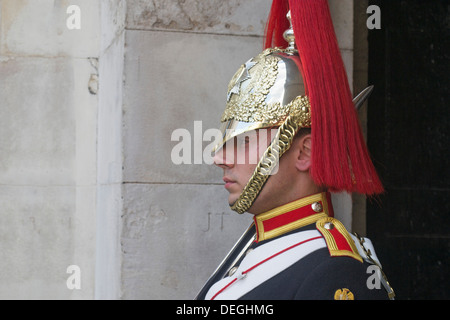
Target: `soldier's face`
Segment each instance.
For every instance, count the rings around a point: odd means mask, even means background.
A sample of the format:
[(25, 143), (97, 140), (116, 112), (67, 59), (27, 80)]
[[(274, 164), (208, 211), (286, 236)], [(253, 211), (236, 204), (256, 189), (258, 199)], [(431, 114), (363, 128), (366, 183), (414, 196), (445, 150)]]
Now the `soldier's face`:
[[(309, 174), (310, 167), (311, 143), (311, 134), (304, 134), (294, 139), (290, 147), (279, 160), (279, 166), (269, 178), (250, 208), (246, 211), (256, 215), (281, 205), (311, 194), (324, 191), (315, 185)], [(271, 142), (277, 131), (276, 129), (261, 129), (252, 133), (239, 136), (219, 150), (214, 157), (214, 163), (218, 166), (223, 169), (223, 179), (225, 183), (225, 187), (229, 194), (228, 201), (230, 205), (233, 205), (240, 195), (252, 176), (257, 165), (262, 156)]]
[(214, 157), (214, 164), (223, 169), (223, 175), (224, 187), (229, 193), (228, 201), (230, 205), (234, 204), (242, 192), (244, 188), (250, 179), (258, 163), (271, 141), (275, 130), (265, 129), (260, 129), (242, 134), (227, 142), (222, 149), (218, 150)]

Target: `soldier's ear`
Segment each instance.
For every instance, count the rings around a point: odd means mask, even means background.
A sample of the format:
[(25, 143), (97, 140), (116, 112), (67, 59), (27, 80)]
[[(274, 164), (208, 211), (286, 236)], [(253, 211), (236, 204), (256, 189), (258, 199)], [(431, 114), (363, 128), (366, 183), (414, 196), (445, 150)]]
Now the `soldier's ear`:
[(299, 138), (296, 142), (297, 149), (295, 150), (297, 151), (296, 166), (297, 170), (304, 172), (309, 170), (311, 166), (311, 136), (310, 134), (306, 134)]

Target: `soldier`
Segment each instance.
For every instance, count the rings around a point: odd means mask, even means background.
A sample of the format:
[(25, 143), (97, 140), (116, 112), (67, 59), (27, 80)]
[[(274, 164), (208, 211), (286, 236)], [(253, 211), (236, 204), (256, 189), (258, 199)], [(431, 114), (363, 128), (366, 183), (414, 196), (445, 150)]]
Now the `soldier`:
[[(394, 294), (386, 279), (369, 240), (349, 234), (341, 222), (334, 218), (330, 192), (357, 192), (372, 196), (384, 191), (369, 157), (358, 122), (355, 104), (360, 105), (368, 95), (364, 93), (352, 101), (346, 74), (335, 36), (327, 0), (274, 0), (267, 25), (265, 50), (241, 66), (229, 83), (226, 108), (221, 118), (223, 140), (215, 149), (214, 163), (223, 170), (223, 179), (229, 195), (228, 199), (231, 209), (239, 213), (247, 212), (254, 215), (254, 222), (238, 242), (197, 296), (198, 299), (382, 299), (393, 298)], [(370, 280), (372, 273), (379, 278)], [(259, 162), (249, 161), (256, 156)]]

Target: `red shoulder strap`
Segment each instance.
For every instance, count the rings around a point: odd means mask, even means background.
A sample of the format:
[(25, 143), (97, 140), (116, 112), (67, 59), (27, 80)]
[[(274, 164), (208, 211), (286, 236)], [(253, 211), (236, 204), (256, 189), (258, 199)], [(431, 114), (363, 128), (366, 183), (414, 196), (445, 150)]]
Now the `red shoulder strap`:
[(318, 230), (324, 237), (331, 256), (348, 256), (353, 258), (361, 262), (363, 262), (362, 258), (359, 254), (353, 241), (348, 232), (342, 223), (338, 220), (334, 218), (330, 217), (326, 217), (317, 221), (316, 226)]

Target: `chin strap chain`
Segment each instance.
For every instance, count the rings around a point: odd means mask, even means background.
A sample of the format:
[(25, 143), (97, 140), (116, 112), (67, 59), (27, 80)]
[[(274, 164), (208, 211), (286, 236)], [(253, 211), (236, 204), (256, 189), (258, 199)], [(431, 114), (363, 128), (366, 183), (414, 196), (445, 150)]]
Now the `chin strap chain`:
[(283, 124), (279, 128), (276, 135), (262, 157), (255, 169), (252, 176), (239, 197), (230, 208), (240, 214), (247, 211), (251, 206), (263, 187), (267, 180), (279, 163), (279, 158), (289, 149), (296, 134), (300, 128), (310, 127), (311, 122), (308, 97), (299, 96), (290, 103), (291, 112)]

